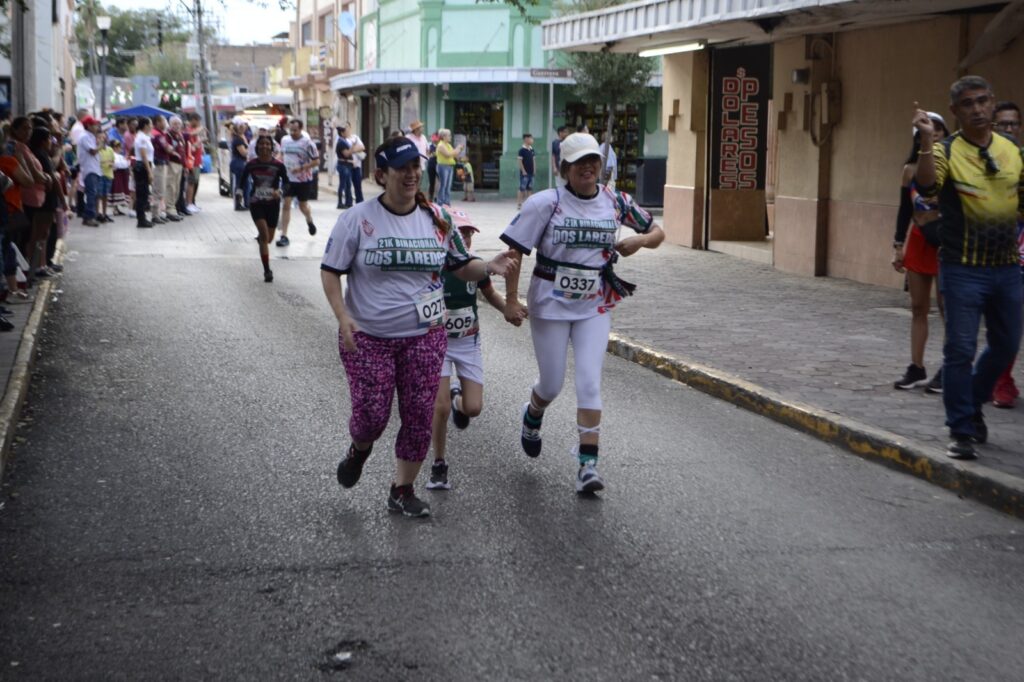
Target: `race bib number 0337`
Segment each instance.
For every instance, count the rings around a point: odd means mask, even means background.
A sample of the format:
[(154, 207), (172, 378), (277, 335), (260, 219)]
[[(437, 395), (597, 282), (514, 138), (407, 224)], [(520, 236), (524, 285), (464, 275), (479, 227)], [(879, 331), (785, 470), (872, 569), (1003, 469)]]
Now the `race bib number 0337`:
[(600, 288), (600, 273), (596, 270), (588, 270), (559, 266), (556, 271), (553, 286), (552, 295), (557, 298), (576, 300), (592, 298), (598, 295)]

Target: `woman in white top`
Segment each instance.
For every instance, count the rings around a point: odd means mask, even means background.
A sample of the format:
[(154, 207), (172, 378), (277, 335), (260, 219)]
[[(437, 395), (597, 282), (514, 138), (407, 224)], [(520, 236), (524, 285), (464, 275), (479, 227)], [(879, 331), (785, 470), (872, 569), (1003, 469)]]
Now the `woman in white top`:
[[(346, 488), (356, 484), (373, 445), (388, 423), (393, 395), (397, 389), (401, 422), (396, 444), (397, 468), (388, 499), (388, 509), (410, 516), (428, 516), (430, 507), (416, 497), (412, 486), (429, 448), (433, 410), (446, 344), (442, 271), (450, 271), (462, 280), (476, 282), (492, 274), (505, 274), (512, 256), (505, 251), (487, 263), (470, 255), (446, 211), (428, 202), (419, 189), (421, 175), (420, 156), (414, 144), (405, 138), (392, 138), (376, 149), (375, 181), (385, 189), (379, 199), (359, 204), (341, 214), (332, 232), (321, 265), (323, 288), (339, 324), (339, 352), (348, 378), (352, 411), (348, 427), (353, 442), (337, 469), (339, 483)], [(347, 288), (342, 296), (341, 275), (346, 275)]]
[(138, 125), (134, 143), (134, 152), (135, 164), (133, 168), (133, 175), (135, 182), (135, 208), (138, 228), (148, 228), (153, 227), (153, 223), (146, 219), (145, 212), (149, 210), (150, 190), (153, 180), (153, 167), (154, 149), (150, 135), (152, 127), (151, 121), (148, 117), (140, 116), (138, 120)]
[[(540, 430), (545, 408), (559, 395), (564, 378), (569, 343), (574, 350), (579, 440), (576, 492), (593, 493), (605, 487), (596, 469), (602, 404), (600, 394), (601, 371), (610, 331), (610, 311), (621, 298), (632, 294), (634, 286), (617, 278), (612, 268), (619, 255), (628, 257), (641, 248), (656, 248), (664, 240), (664, 233), (647, 212), (637, 206), (629, 195), (598, 185), (603, 160), (596, 140), (587, 133), (574, 133), (563, 140), (560, 172), (566, 183), (564, 188), (548, 189), (530, 197), (500, 238), (516, 252), (518, 260), (537, 248), (537, 259), (527, 296), (528, 312), (518, 301), (518, 276), (506, 277), (506, 320), (518, 326), (528, 315), (540, 375), (522, 412), (521, 445), (528, 456), (537, 457), (541, 450)], [(638, 234), (618, 241), (619, 225), (634, 229)]]

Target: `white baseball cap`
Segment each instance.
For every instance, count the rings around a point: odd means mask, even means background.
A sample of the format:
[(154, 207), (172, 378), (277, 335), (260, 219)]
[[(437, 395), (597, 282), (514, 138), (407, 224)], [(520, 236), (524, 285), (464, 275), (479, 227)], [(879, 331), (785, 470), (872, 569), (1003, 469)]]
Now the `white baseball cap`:
[(603, 156), (600, 150), (600, 146), (596, 139), (591, 135), (586, 133), (574, 133), (567, 136), (561, 143), (561, 159), (566, 162), (573, 163), (586, 156), (592, 155)]
[[(944, 118), (938, 113), (928, 111), (930, 112), (926, 112), (927, 116), (934, 122), (940, 123), (944, 129), (948, 130), (948, 127), (946, 123)], [(917, 131), (916, 126), (912, 126), (912, 133), (916, 135)]]

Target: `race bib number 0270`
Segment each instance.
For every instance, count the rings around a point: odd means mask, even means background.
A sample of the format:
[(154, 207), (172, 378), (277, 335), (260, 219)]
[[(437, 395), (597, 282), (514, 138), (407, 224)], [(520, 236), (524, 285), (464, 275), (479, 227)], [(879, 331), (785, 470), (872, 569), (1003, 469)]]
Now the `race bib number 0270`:
[(443, 287), (438, 287), (422, 294), (417, 297), (416, 306), (419, 328), (428, 328), (440, 325), (443, 321), (445, 310), (445, 306), (443, 296)]
[(593, 298), (598, 294), (600, 289), (600, 271), (579, 269), (560, 266), (556, 270), (552, 295), (557, 298), (576, 300)]

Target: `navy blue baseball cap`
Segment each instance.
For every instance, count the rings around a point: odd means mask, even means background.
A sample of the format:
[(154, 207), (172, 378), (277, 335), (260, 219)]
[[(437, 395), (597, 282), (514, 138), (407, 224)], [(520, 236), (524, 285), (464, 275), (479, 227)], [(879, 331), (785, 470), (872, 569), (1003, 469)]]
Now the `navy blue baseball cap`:
[(399, 144), (389, 145), (385, 148), (380, 150), (376, 153), (376, 160), (378, 167), (396, 168), (400, 168), (404, 166), (414, 159), (426, 158), (420, 155), (417, 148), (413, 142), (403, 138)]

